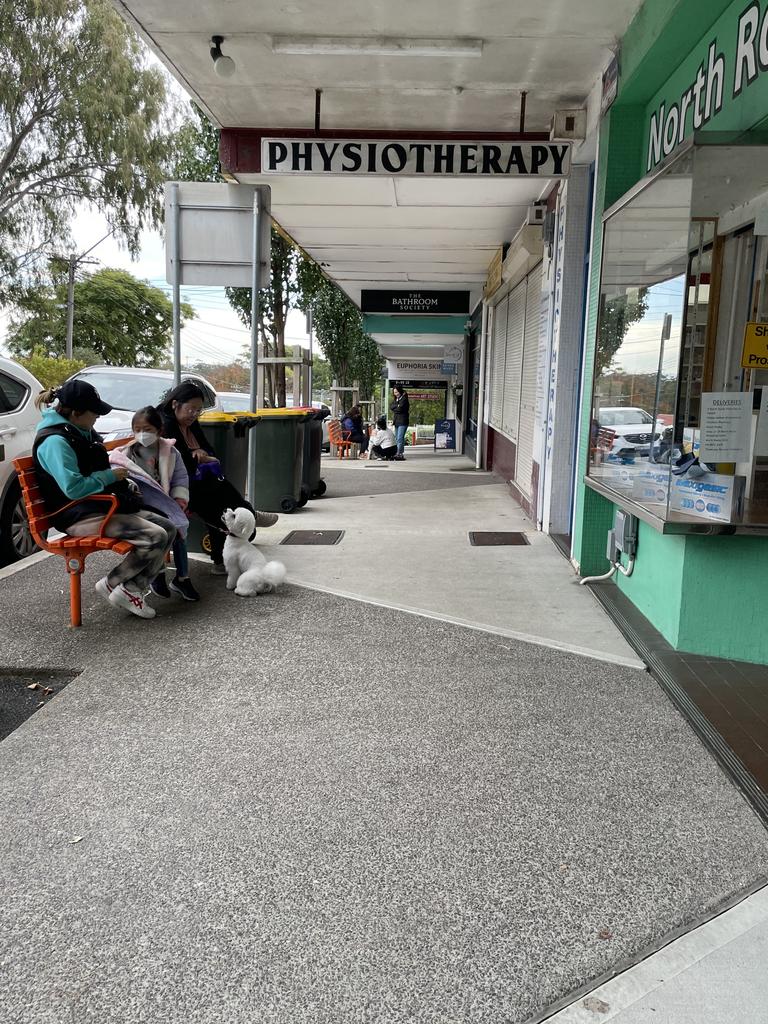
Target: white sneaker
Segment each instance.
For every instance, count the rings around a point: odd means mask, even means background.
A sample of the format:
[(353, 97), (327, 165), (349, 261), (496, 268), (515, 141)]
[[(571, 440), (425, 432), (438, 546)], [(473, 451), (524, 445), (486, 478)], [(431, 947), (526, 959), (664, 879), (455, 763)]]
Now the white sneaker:
[(125, 586), (119, 586), (113, 590), (109, 597), (110, 603), (125, 610), (141, 618), (150, 619), (155, 617), (156, 613), (155, 609), (146, 604), (142, 596), (138, 594), (130, 592)]
[(108, 583), (106, 575), (95, 584), (95, 592), (106, 601), (109, 601), (114, 589)]

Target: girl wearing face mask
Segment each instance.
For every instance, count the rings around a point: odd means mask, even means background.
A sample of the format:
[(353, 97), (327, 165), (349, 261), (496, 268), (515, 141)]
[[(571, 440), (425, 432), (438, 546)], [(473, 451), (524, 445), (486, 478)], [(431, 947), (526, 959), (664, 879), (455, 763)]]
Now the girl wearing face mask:
[(189, 479), (183, 460), (173, 440), (163, 437), (163, 418), (156, 408), (149, 406), (137, 411), (132, 418), (133, 443), (110, 452), (111, 466), (125, 468), (140, 489), (143, 506), (164, 516), (172, 522), (178, 532), (172, 549), (176, 574), (168, 586), (164, 570), (152, 580), (151, 589), (156, 595), (169, 599), (172, 591), (188, 601), (198, 601), (200, 597), (189, 577), (186, 537), (188, 528), (187, 508), (189, 501)]

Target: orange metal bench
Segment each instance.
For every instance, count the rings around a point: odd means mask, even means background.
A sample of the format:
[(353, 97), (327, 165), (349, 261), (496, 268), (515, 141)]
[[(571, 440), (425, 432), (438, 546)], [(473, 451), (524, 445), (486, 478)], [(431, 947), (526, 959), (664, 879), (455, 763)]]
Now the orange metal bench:
[(331, 419), (328, 424), (329, 443), (337, 448), (338, 458), (343, 459), (345, 455), (351, 451), (353, 442), (344, 436), (344, 432), (338, 419)]
[[(81, 612), (81, 576), (84, 571), (86, 558), (95, 551), (111, 550), (121, 555), (127, 554), (134, 548), (129, 542), (104, 536), (104, 529), (118, 508), (118, 498), (114, 495), (95, 494), (68, 504), (58, 511), (63, 511), (83, 501), (100, 501), (110, 505), (98, 534), (77, 538), (65, 536), (57, 540), (47, 541), (47, 532), (52, 529), (51, 516), (46, 512), (37, 482), (33, 457), (18, 458), (14, 461), (26, 507), (31, 532), (37, 544), (46, 551), (62, 556), (65, 560), (70, 580), (70, 622), (72, 627), (80, 627), (82, 623)], [(127, 443), (124, 439), (117, 442), (108, 443), (105, 447), (109, 448)]]

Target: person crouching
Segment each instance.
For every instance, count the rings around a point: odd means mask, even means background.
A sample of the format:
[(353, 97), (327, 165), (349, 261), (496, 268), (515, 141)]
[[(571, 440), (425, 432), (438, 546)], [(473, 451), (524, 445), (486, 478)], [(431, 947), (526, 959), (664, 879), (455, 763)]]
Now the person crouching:
[(369, 450), (371, 459), (378, 459), (388, 461), (394, 460), (398, 452), (396, 438), (394, 432), (388, 427), (386, 417), (381, 415), (376, 423), (377, 429), (371, 437)]

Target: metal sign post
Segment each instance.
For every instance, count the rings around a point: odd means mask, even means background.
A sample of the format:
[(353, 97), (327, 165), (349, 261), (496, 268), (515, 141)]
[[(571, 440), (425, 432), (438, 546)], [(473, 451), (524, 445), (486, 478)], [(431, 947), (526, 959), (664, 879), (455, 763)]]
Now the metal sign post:
[(170, 225), (172, 244), (172, 290), (173, 360), (174, 386), (178, 386), (181, 380), (180, 293), (181, 268), (180, 263), (180, 227), (179, 186), (175, 182), (171, 188), (170, 208), (171, 212)]
[[(258, 331), (260, 320), (259, 310), (261, 267), (261, 212), (259, 191), (255, 190), (253, 198), (253, 220), (251, 302), (251, 348), (250, 411), (255, 412), (259, 406), (260, 396)], [(248, 465), (246, 494), (249, 501), (255, 506), (256, 446), (256, 433), (252, 428), (249, 432), (248, 451)]]
[[(184, 286), (245, 287), (268, 287), (270, 282), (271, 192), (269, 186), (233, 185), (223, 183), (167, 182), (165, 188), (165, 216), (170, 228), (166, 253), (166, 279), (173, 288), (174, 318), (174, 377), (178, 384), (181, 373), (180, 330), (180, 288)], [(256, 296), (255, 329), (258, 333), (258, 296)], [(251, 338), (255, 347), (257, 335), (252, 325)], [(258, 242), (258, 263), (254, 264), (254, 251)]]

